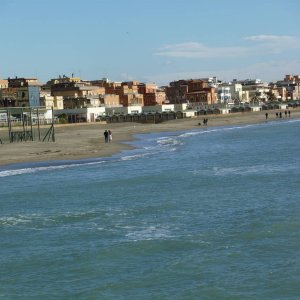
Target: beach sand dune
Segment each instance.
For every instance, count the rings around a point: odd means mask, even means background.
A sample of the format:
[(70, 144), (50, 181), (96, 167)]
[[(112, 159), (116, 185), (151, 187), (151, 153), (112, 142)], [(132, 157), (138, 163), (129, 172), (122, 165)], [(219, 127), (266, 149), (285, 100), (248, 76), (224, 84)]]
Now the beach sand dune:
[[(228, 125), (250, 124), (266, 122), (265, 115), (265, 111), (259, 112), (238, 113), (226, 115), (214, 115), (200, 116), (196, 118), (177, 119), (156, 124), (144, 124), (127, 122), (107, 124), (99, 123), (85, 124), (87, 123), (59, 125), (55, 125), (55, 142), (38, 142), (6, 143), (0, 144), (0, 165), (5, 165), (23, 162), (32, 162), (56, 160), (70, 160), (97, 157), (104, 157), (112, 155), (126, 149), (130, 149), (130, 146), (124, 143), (133, 139), (135, 134), (168, 131), (191, 130), (199, 127), (199, 123), (203, 124), (204, 117), (208, 119), (208, 127)], [(105, 143), (103, 133), (105, 129), (110, 129), (113, 134), (113, 143)], [(276, 119), (276, 110), (268, 111), (269, 116), (267, 121), (279, 121), (283, 119)], [(300, 118), (300, 108), (295, 109), (291, 109), (291, 115), (290, 119), (296, 118)]]

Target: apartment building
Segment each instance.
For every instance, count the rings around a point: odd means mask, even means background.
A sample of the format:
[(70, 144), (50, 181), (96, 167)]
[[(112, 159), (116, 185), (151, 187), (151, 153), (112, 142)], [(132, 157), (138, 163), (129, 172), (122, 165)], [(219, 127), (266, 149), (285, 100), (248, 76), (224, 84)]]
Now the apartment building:
[(206, 87), (199, 91), (190, 92), (186, 94), (186, 99), (188, 103), (198, 103), (201, 105), (210, 105), (215, 104), (218, 102), (217, 99), (217, 95), (214, 87)]
[(298, 75), (286, 75), (284, 79), (276, 82), (277, 87), (286, 88), (286, 100), (299, 100), (300, 98), (300, 76)]
[[(137, 81), (125, 82), (110, 82), (106, 81), (108, 82), (103, 82), (99, 83), (102, 84), (105, 88), (105, 94), (108, 95), (117, 95), (119, 98), (119, 102), (117, 106), (134, 106), (139, 105), (143, 106), (144, 104), (144, 99), (143, 95), (138, 92), (138, 83)], [(110, 97), (107, 96), (102, 98), (105, 100), (116, 103), (117, 98), (115, 97), (110, 96)]]
[(243, 88), (242, 84), (238, 83), (237, 83), (233, 81), (229, 85), (231, 97), (232, 101), (237, 103), (235, 104), (237, 104), (241, 102), (249, 102), (249, 91), (247, 91), (243, 90)]
[(170, 103), (179, 104), (185, 103), (188, 101), (195, 101), (195, 99), (199, 100), (201, 98), (205, 102), (211, 102), (215, 103), (217, 100), (216, 95), (214, 90), (218, 86), (219, 82), (216, 77), (210, 77), (208, 78), (181, 80), (170, 82), (170, 86), (165, 88), (167, 101), (168, 99)]
[(2, 79), (0, 79), (0, 89), (7, 88), (8, 88), (8, 80)]
[(174, 104), (179, 104), (186, 103), (186, 93), (188, 93), (188, 87), (187, 80), (180, 80), (176, 81), (170, 82), (169, 86), (165, 87), (165, 91), (167, 100), (171, 103)]
[(35, 107), (40, 106), (40, 87), (41, 85), (36, 78), (20, 78), (16, 77), (14, 78), (8, 78), (6, 88), (1, 88), (0, 101), (0, 105), (6, 107)]

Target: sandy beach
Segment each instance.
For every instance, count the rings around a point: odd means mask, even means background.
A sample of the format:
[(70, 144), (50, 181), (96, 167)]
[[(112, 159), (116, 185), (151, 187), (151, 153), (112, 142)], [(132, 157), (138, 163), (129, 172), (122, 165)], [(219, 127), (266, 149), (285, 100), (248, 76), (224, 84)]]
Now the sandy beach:
[[(199, 123), (203, 124), (204, 115), (196, 118), (190, 118), (167, 121), (159, 124), (146, 124), (132, 123), (128, 122), (107, 124), (99, 123), (88, 124), (82, 123), (77, 124), (55, 125), (55, 142), (36, 142), (8, 143), (0, 144), (0, 166), (24, 162), (33, 162), (57, 160), (71, 160), (98, 157), (106, 157), (130, 148), (125, 142), (133, 139), (135, 134), (149, 133), (154, 132), (163, 132), (185, 130), (190, 130), (203, 127), (198, 125)], [(228, 125), (251, 124), (274, 121), (280, 122), (285, 119), (284, 114), (282, 119), (278, 119), (275, 114), (280, 110), (268, 111), (269, 116), (267, 121), (265, 117), (266, 111), (258, 112), (237, 113), (226, 115), (208, 115), (208, 127)], [(112, 143), (105, 143), (103, 133), (105, 129), (110, 129), (113, 134), (113, 139)], [(290, 119), (300, 118), (300, 108), (292, 109)]]

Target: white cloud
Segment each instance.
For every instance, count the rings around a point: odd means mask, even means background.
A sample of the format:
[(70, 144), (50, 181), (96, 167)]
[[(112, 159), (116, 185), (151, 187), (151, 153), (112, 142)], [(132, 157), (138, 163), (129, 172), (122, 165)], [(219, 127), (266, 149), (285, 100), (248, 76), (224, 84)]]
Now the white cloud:
[(296, 39), (298, 39), (292, 36), (288, 36), (272, 35), (255, 35), (253, 36), (244, 37), (245, 40), (248, 40), (262, 42), (274, 42), (291, 41)]
[(291, 50), (300, 49), (300, 38), (295, 36), (275, 35), (256, 35), (252, 36), (248, 36), (243, 39), (256, 43), (253, 47), (255, 47), (258, 49), (262, 49), (271, 53), (275, 53), (276, 54)]
[(172, 81), (181, 79), (200, 78), (205, 78), (215, 76), (221, 80), (230, 81), (235, 78), (240, 79), (255, 78), (259, 78), (265, 82), (281, 80), (285, 75), (290, 74), (298, 74), (300, 67), (300, 60), (287, 61), (283, 60), (281, 61), (277, 61), (261, 62), (250, 65), (241, 64), (240, 68), (235, 68), (221, 69), (213, 71), (208, 70), (198, 71), (191, 71), (167, 73), (163, 73), (155, 74), (147, 76), (147, 81), (151, 82), (155, 82), (159, 85), (165, 85)]
[(210, 47), (198, 42), (190, 42), (166, 45), (158, 49), (153, 55), (177, 58), (195, 58), (199, 59), (216, 58), (220, 58), (225, 59), (259, 55), (262, 53), (267, 54), (275, 54), (294, 49), (300, 49), (300, 38), (295, 36), (266, 35), (260, 34), (262, 35), (256, 35), (244, 37), (243, 39), (251, 42), (251, 44), (247, 46), (216, 47)]
[(247, 52), (247, 48), (243, 47), (208, 47), (201, 43), (195, 42), (190, 42), (186, 43), (182, 43), (169, 45), (166, 45), (161, 48), (154, 54), (160, 56), (175, 57), (180, 58), (215, 58), (222, 57), (233, 58), (237, 56), (245, 55)]
[[(219, 47), (210, 47), (202, 43), (196, 42), (179, 43), (166, 45), (157, 50), (154, 55), (170, 58), (174, 58), (169, 70), (173, 69), (173, 72), (156, 74), (148, 77), (147, 79), (160, 85), (163, 85), (175, 80), (193, 78), (199, 78), (216, 76), (222, 80), (230, 81), (234, 78), (242, 79), (251, 78), (259, 78), (267, 82), (279, 80), (288, 74), (298, 74), (300, 69), (300, 60), (296, 59), (298, 50), (300, 50), (300, 37), (296, 36), (282, 35), (272, 35), (261, 34), (244, 37), (241, 46)], [(200, 71), (198, 72), (188, 70), (181, 72), (176, 72), (176, 62), (181, 58), (198, 59)], [(213, 71), (201, 68), (201, 59), (210, 59)], [(227, 61), (227, 67), (220, 68), (216, 68), (217, 62), (213, 61), (217, 58)], [(230, 58), (234, 58), (234, 68), (232, 65)]]

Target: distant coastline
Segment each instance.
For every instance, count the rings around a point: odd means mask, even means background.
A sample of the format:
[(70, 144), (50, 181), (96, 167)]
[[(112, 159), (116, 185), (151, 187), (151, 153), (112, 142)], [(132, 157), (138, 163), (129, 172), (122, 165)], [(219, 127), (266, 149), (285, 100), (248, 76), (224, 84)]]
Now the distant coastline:
[[(134, 140), (134, 135), (146, 133), (163, 132), (186, 130), (192, 130), (206, 127), (203, 124), (204, 115), (199, 117), (173, 120), (164, 122), (157, 124), (144, 124), (127, 122), (106, 124), (100, 123), (82, 123), (66, 125), (56, 125), (55, 130), (56, 142), (31, 142), (8, 144), (9, 143), (0, 144), (0, 166), (3, 166), (17, 163), (44, 162), (58, 160), (75, 160), (99, 157), (109, 157), (124, 150), (133, 148), (125, 142)], [(207, 127), (216, 126), (256, 124), (266, 122), (287, 120), (300, 118), (300, 108), (290, 109), (291, 115), (292, 116), (280, 119), (276, 118), (276, 113), (280, 110), (272, 110), (268, 111), (268, 119), (266, 120), (265, 115), (266, 111), (257, 112), (237, 113), (225, 115), (208, 115), (204, 117), (208, 119)], [(105, 143), (103, 133), (105, 129), (110, 129), (113, 134), (113, 139), (112, 143)]]

